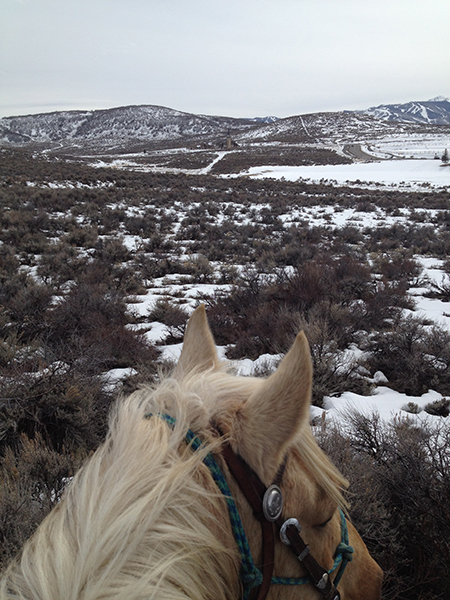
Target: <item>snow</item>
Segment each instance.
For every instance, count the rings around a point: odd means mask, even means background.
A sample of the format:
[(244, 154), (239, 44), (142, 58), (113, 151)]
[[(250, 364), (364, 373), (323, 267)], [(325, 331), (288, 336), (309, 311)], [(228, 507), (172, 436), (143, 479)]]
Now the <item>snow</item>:
[(171, 361), (176, 362), (178, 361), (181, 353), (182, 347), (182, 343), (177, 344), (173, 344), (169, 346), (161, 347), (160, 348), (162, 351), (162, 358), (167, 361)]
[[(438, 299), (428, 298), (423, 295), (427, 288), (410, 288), (409, 293), (413, 296), (416, 306), (413, 315), (429, 319), (441, 326), (450, 330), (450, 303)], [(424, 268), (424, 274), (426, 278), (439, 285), (448, 280), (446, 278), (442, 268), (444, 261), (439, 259), (416, 256), (416, 260), (421, 263)]]
[[(441, 167), (441, 161), (403, 159), (345, 165), (299, 167), (283, 167), (265, 166), (254, 168), (241, 175), (259, 178), (267, 177), (284, 178), (293, 181), (301, 179), (334, 181), (340, 184), (351, 182), (360, 185), (394, 186), (398, 188), (418, 189), (424, 192), (432, 186), (450, 187), (450, 168)], [(349, 410), (354, 409), (369, 416), (377, 412), (383, 420), (389, 421), (395, 418), (408, 419), (414, 422), (431, 421), (444, 418), (430, 415), (423, 410), (426, 405), (443, 397), (439, 390), (431, 390), (419, 397), (413, 397), (393, 391), (383, 373), (377, 372), (370, 379), (372, 390), (368, 397), (346, 391), (338, 397), (324, 397), (324, 408), (311, 407), (311, 419), (343, 422)], [(143, 331), (148, 341), (159, 346), (162, 352), (162, 360), (177, 361), (183, 344), (163, 345), (169, 331), (166, 325), (156, 322), (149, 323), (148, 315), (159, 298), (168, 297), (191, 313), (201, 300), (221, 290), (229, 290), (231, 286), (212, 283), (193, 283), (188, 275), (172, 274), (152, 281), (146, 295), (136, 296), (129, 308), (141, 316), (141, 322), (136, 327)], [(387, 215), (377, 207), (370, 211), (359, 211), (353, 208), (337, 208), (333, 206), (298, 206), (279, 216), (287, 228), (291, 222), (306, 220), (317, 225), (341, 227), (352, 224), (359, 227), (373, 227), (408, 221), (411, 217), (411, 210), (400, 209), (397, 215)], [(424, 297), (425, 287), (417, 287), (409, 290), (416, 303), (416, 309), (409, 312), (416, 317), (425, 317), (450, 330), (450, 303)], [(246, 359), (230, 362), (232, 366), (239, 375), (250, 376), (276, 368), (282, 356), (265, 354), (254, 360)], [(440, 284), (443, 276), (443, 260), (429, 257), (417, 257), (424, 269), (423, 277)], [(245, 212), (239, 204), (232, 202), (225, 205), (240, 212), (244, 221), (249, 222), (260, 217), (261, 210), (270, 208), (270, 204), (251, 205)], [(341, 362), (345, 363), (354, 359), (360, 350), (355, 346), (342, 353)], [(135, 250), (139, 237), (127, 235), (121, 238), (128, 248)], [(425, 209), (426, 215), (425, 224), (438, 217), (440, 211)], [(208, 172), (213, 165), (225, 155), (220, 151), (203, 171)], [(411, 403), (417, 405), (419, 412), (415, 415), (405, 409)], [(226, 347), (218, 347), (219, 356), (225, 361)], [(398, 143), (395, 139), (391, 144), (390, 151)], [(186, 260), (192, 259), (193, 255), (186, 255)], [(367, 146), (372, 153), (374, 146)], [(189, 207), (183, 206), (183, 214)]]
[(267, 354), (263, 354), (253, 361), (250, 359), (243, 359), (239, 361), (236, 361), (232, 364), (240, 376), (251, 376), (260, 369), (270, 369), (274, 370), (283, 357), (282, 354), (273, 355)]
[[(424, 421), (433, 422), (440, 422), (442, 417), (431, 415), (423, 410), (427, 405), (443, 398), (442, 394), (434, 390), (430, 390), (420, 396), (410, 396), (395, 391), (386, 386), (387, 380), (383, 373), (377, 372), (373, 377), (374, 384), (371, 396), (365, 396), (350, 392), (345, 392), (338, 397), (328, 396), (324, 397), (324, 407), (310, 406), (310, 420), (316, 422), (336, 422), (344, 424), (346, 420), (346, 416), (349, 412), (356, 411), (369, 417), (375, 414), (385, 421), (390, 421), (395, 418), (408, 420), (419, 424)], [(272, 355), (266, 354), (262, 355), (255, 360), (247, 359), (235, 361), (227, 361), (225, 355), (227, 348), (220, 345), (217, 349), (220, 360), (225, 360), (240, 376), (252, 376), (260, 370), (275, 369), (282, 358), (282, 354)], [(163, 359), (175, 362), (179, 359), (183, 343), (160, 347)], [(412, 414), (407, 406), (412, 403), (417, 406), (417, 414)]]
[(142, 247), (143, 243), (142, 238), (141, 236), (127, 234), (119, 238), (123, 243), (127, 249), (131, 251), (135, 251)]
[[(371, 212), (361, 211), (351, 208), (345, 208), (330, 206), (314, 206), (308, 207), (307, 206), (292, 209), (287, 213), (279, 215), (280, 220), (287, 226), (292, 223), (306, 221), (312, 226), (324, 226), (342, 228), (346, 226), (354, 226), (362, 229), (380, 227), (391, 226), (396, 223), (407, 225), (410, 221), (410, 211), (406, 209), (399, 209), (399, 216), (388, 216), (379, 207), (375, 207)], [(426, 212), (430, 219), (436, 217), (436, 211), (430, 210)]]
[(107, 372), (103, 375), (103, 384), (105, 389), (108, 390), (114, 391), (116, 387), (118, 382), (122, 381), (122, 380), (137, 374), (136, 370), (132, 368), (116, 368), (118, 369), (113, 369)]
[(156, 344), (162, 341), (168, 334), (168, 330), (167, 326), (161, 323), (157, 322), (152, 322), (154, 323), (149, 324), (149, 331), (146, 332), (145, 336), (149, 343)]
[(343, 165), (288, 166), (268, 166), (252, 167), (245, 173), (241, 173), (257, 179), (264, 178), (285, 179), (289, 181), (297, 181), (302, 179), (316, 181), (326, 180), (340, 184), (360, 182), (381, 184), (400, 187), (418, 187), (422, 189), (427, 186), (444, 187), (450, 186), (450, 167), (442, 167), (440, 161), (434, 160), (411, 160), (405, 159)]
[(388, 135), (381, 138), (368, 141), (367, 146), (369, 150), (369, 154), (380, 154), (386, 158), (433, 159), (437, 156), (442, 156), (444, 149), (450, 147), (450, 135), (443, 133), (432, 133), (422, 134), (415, 134), (404, 135), (400, 134)]
[(437, 324), (445, 328), (450, 330), (450, 303), (437, 299), (427, 298), (417, 294), (415, 289), (413, 289), (412, 294), (416, 303), (416, 308), (413, 314), (418, 317), (430, 319)]
[[(255, 167), (240, 175), (256, 178), (269, 177), (294, 181), (301, 179), (333, 181), (342, 184), (353, 183), (360, 186), (362, 181), (367, 185), (393, 186), (397, 188), (418, 189), (425, 191), (430, 187), (450, 187), (450, 167), (441, 167), (441, 161), (402, 159), (344, 165), (280, 167), (270, 166)], [(423, 410), (426, 405), (443, 397), (438, 390), (431, 390), (419, 397), (413, 397), (393, 391), (388, 387), (389, 383), (383, 373), (379, 372), (374, 374), (370, 380), (372, 387), (371, 395), (365, 396), (346, 391), (338, 397), (328, 396), (324, 398), (324, 408), (311, 407), (311, 419), (343, 422), (348, 411), (354, 409), (369, 416), (377, 412), (382, 419), (407, 418), (413, 421), (434, 420), (443, 418), (430, 415)], [(149, 321), (148, 315), (160, 298), (169, 296), (189, 313), (206, 297), (213, 295), (219, 290), (229, 290), (231, 286), (212, 283), (192, 283), (187, 275), (173, 274), (152, 281), (146, 295), (136, 296), (128, 307), (140, 317), (137, 329), (143, 331), (147, 340), (162, 350), (162, 360), (177, 361), (183, 344), (163, 345), (169, 331), (168, 327), (162, 323)], [(379, 207), (369, 211), (359, 211), (353, 208), (339, 208), (332, 206), (298, 206), (279, 216), (285, 225), (304, 219), (315, 225), (343, 227), (349, 223), (359, 227), (383, 226), (387, 223), (402, 222), (410, 218), (410, 210), (401, 209), (396, 216), (387, 216)], [(426, 317), (450, 330), (450, 303), (424, 297), (425, 287), (410, 289), (416, 303), (416, 310), (410, 313), (417, 317)], [(440, 141), (431, 140), (426, 148), (414, 139), (410, 139), (406, 147), (402, 140), (392, 138), (381, 143), (367, 142), (367, 152), (376, 152), (388, 156), (394, 153), (413, 151), (417, 154), (431, 151)], [(264, 354), (255, 360), (246, 359), (230, 362), (238, 374), (248, 376), (274, 369), (281, 359), (281, 355)], [(443, 261), (433, 258), (416, 257), (421, 261), (428, 279), (440, 284), (443, 276)], [(262, 209), (270, 209), (270, 204), (257, 204), (244, 211), (241, 205), (231, 202), (224, 205), (241, 213), (244, 223), (260, 217)], [(105, 375), (105, 385), (113, 387), (115, 383), (135, 372), (129, 369), (117, 369)], [(133, 252), (143, 243), (140, 237), (127, 234), (120, 237), (125, 246)], [(344, 363), (353, 360), (360, 350), (355, 346), (348, 349), (341, 357)], [(218, 152), (208, 165), (197, 172), (208, 173), (214, 165), (225, 156), (225, 152)], [(418, 405), (419, 414), (413, 414), (404, 409), (411, 403)], [(128, 215), (139, 214), (139, 208), (124, 206)], [(425, 223), (438, 215), (439, 210), (428, 211)], [(219, 347), (218, 352), (221, 359), (225, 360), (226, 347)], [(175, 210), (173, 218), (181, 219)], [(125, 166), (125, 159), (116, 165)], [(183, 214), (190, 208), (183, 205)], [(302, 118), (302, 124), (306, 131), (307, 126)]]
[[(324, 409), (314, 408), (313, 413), (315, 417), (324, 413), (325, 420), (345, 421), (346, 415), (350, 412), (356, 411), (369, 417), (377, 413), (383, 421), (390, 421), (395, 418), (400, 419), (407, 419), (412, 422), (431, 421), (439, 421), (442, 417), (431, 415), (422, 410), (429, 404), (440, 400), (444, 397), (434, 390), (430, 390), (421, 396), (407, 396), (406, 394), (397, 392), (385, 386), (375, 387), (371, 396), (364, 396), (351, 392), (345, 392), (338, 397), (328, 396), (324, 398)], [(418, 414), (413, 414), (407, 409), (410, 402), (418, 406)]]
[[(180, 344), (175, 344), (167, 346), (159, 347), (162, 351), (162, 355), (163, 359), (175, 362), (179, 360), (182, 348), (182, 343), (178, 343)], [(226, 347), (218, 346), (217, 349), (219, 360), (226, 361), (225, 355)]]
[(220, 161), (227, 153), (227, 151), (221, 151), (223, 152), (218, 152), (217, 155), (208, 166), (203, 169), (199, 169), (199, 173), (203, 175), (208, 174), (216, 163)]

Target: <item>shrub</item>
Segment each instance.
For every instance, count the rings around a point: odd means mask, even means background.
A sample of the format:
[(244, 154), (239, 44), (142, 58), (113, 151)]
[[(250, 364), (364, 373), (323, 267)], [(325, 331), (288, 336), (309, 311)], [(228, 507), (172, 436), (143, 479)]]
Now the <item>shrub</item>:
[(85, 248), (94, 248), (97, 242), (98, 238), (97, 228), (89, 225), (81, 226), (74, 224), (70, 227), (70, 231), (64, 236), (62, 241), (66, 243), (71, 246), (75, 246)]
[(0, 406), (0, 456), (7, 447), (17, 449), (20, 444), (20, 437), (23, 433), (31, 440), (40, 435), (44, 441), (56, 450), (83, 448), (90, 451), (97, 446), (105, 430), (106, 415), (111, 398), (104, 390), (100, 379), (80, 373), (63, 365), (56, 363), (43, 371), (19, 374), (3, 382), (3, 395), (9, 400)]
[(109, 292), (104, 286), (92, 284), (83, 284), (73, 288), (67, 295), (48, 315), (45, 336), (45, 345), (57, 359), (76, 365), (79, 370), (89, 373), (98, 373), (107, 369), (129, 367), (141, 361), (150, 362), (156, 359), (158, 352), (147, 344), (143, 335), (126, 328), (129, 321), (123, 296), (119, 293)]
[(410, 252), (400, 251), (390, 252), (386, 253), (374, 258), (374, 266), (377, 272), (378, 272), (390, 282), (394, 281), (405, 280), (411, 282), (419, 277), (423, 269), (419, 262), (412, 257)]
[(173, 343), (182, 340), (184, 335), (185, 330), (189, 314), (184, 308), (179, 305), (174, 303), (169, 297), (164, 297), (157, 300), (155, 304), (148, 314), (148, 319), (151, 321), (156, 321), (162, 323), (168, 327), (168, 337), (165, 341), (169, 340)]
[(129, 260), (131, 258), (131, 254), (121, 238), (107, 238), (105, 239), (100, 239), (97, 243), (96, 248), (95, 257), (103, 262), (104, 264), (113, 265), (119, 264)]
[(57, 452), (49, 447), (39, 434), (32, 440), (22, 433), (15, 453), (9, 447), (0, 459), (0, 571), (20, 549), (46, 515), (59, 500), (64, 487), (87, 456), (87, 452), (82, 450)]
[(104, 289), (108, 289), (112, 295), (138, 294), (142, 294), (146, 292), (139, 274), (134, 271), (133, 266), (124, 265), (120, 263), (115, 264), (104, 261), (100, 259), (96, 259), (88, 263), (86, 267), (77, 274), (76, 281), (80, 286), (87, 285), (97, 286), (101, 285)]
[(350, 482), (352, 506), (350, 513), (353, 521), (373, 555), (385, 572), (385, 582), (383, 598), (420, 600), (449, 597), (450, 581), (448, 566), (450, 555), (450, 432), (448, 428), (425, 424), (418, 427), (408, 420), (396, 420), (390, 423), (383, 422), (378, 415), (365, 416), (354, 411), (348, 414), (347, 432), (325, 425), (318, 433), (320, 443)]
[(50, 285), (54, 287), (56, 291), (60, 291), (61, 287), (68, 281), (77, 279), (86, 267), (87, 263), (86, 259), (80, 255), (76, 248), (60, 241), (58, 244), (49, 247), (47, 251), (42, 254), (40, 258), (37, 270), (37, 274), (43, 281), (46, 285)]
[[(8, 283), (2, 290), (6, 296), (4, 305), (11, 321), (14, 325), (14, 329), (20, 334), (23, 342), (31, 341), (41, 333), (45, 327), (45, 315), (52, 299), (52, 289), (45, 285), (38, 285), (30, 278), (19, 272), (11, 277)], [(0, 300), (2, 295), (0, 291)]]
[(219, 275), (218, 284), (222, 285), (225, 284), (236, 284), (238, 280), (239, 276), (239, 272), (236, 266), (231, 266), (226, 264), (219, 267)]
[(193, 277), (193, 281), (198, 283), (202, 283), (211, 282), (214, 274), (214, 270), (206, 256), (199, 254), (192, 259), (190, 263), (190, 269)]
[(449, 416), (450, 412), (450, 399), (446, 398), (442, 398), (426, 405), (424, 409), (427, 413), (432, 415), (445, 417)]
[(406, 406), (402, 408), (404, 409), (403, 410), (412, 414), (419, 414), (420, 412), (420, 408), (417, 403), (412, 402), (408, 402)]
[(356, 393), (369, 394), (369, 385), (365, 379), (359, 375), (359, 365), (357, 361), (350, 359), (339, 349), (346, 346), (345, 324), (349, 322), (349, 316), (347, 310), (336, 305), (332, 305), (326, 308), (319, 305), (306, 316), (298, 314), (294, 321), (295, 330), (304, 330), (310, 346), (313, 368), (313, 385), (312, 396), (313, 404), (322, 407), (324, 396), (337, 395), (345, 391), (352, 391)]
[(439, 299), (445, 302), (450, 302), (450, 276), (446, 273), (442, 278), (441, 283), (430, 282), (429, 290), (426, 296)]
[(450, 394), (450, 333), (437, 325), (427, 329), (421, 320), (413, 317), (409, 316), (394, 321), (391, 330), (374, 334), (365, 350), (369, 351), (370, 355), (367, 359), (366, 366), (371, 372), (382, 371), (389, 381), (389, 386), (398, 391), (411, 395), (419, 396), (431, 389), (437, 389), (445, 394)]

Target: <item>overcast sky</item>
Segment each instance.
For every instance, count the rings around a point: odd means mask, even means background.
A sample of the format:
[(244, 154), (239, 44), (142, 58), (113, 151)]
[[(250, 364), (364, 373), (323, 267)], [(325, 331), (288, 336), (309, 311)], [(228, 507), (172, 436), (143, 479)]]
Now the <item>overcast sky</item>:
[(280, 117), (311, 112), (361, 109), (380, 104), (424, 100), (440, 95), (450, 97), (450, 0), (0, 0), (0, 116), (20, 115), (59, 110), (106, 108), (136, 104), (162, 105), (188, 112), (243, 117), (275, 115)]

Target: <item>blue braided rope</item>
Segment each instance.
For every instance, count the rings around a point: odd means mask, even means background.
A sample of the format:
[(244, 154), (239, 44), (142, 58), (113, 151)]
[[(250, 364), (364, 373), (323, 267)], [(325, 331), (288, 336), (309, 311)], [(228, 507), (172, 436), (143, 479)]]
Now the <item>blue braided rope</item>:
[(349, 545), (348, 529), (344, 512), (339, 508), (341, 517), (341, 542), (336, 549), (334, 565), (330, 573), (334, 571), (340, 564), (340, 568), (334, 580), (335, 587), (338, 585), (348, 563), (352, 561), (353, 559), (354, 548)]
[[(247, 600), (251, 589), (262, 584), (263, 579), (261, 571), (254, 563), (246, 535), (235, 503), (228, 485), (219, 466), (211, 453), (207, 453), (203, 461), (210, 471), (214, 481), (226, 500), (232, 531), (241, 556), (240, 578), (243, 586), (243, 600)], [(333, 567), (327, 573), (331, 574), (341, 565), (334, 581), (335, 587), (339, 583), (346, 566), (352, 559), (354, 550), (349, 544), (347, 523), (344, 513), (339, 507), (341, 518), (341, 541), (336, 550)], [(277, 585), (299, 585), (312, 583), (311, 577), (307, 576), (302, 578), (279, 577), (272, 577), (271, 583)], [(185, 438), (192, 450), (196, 451), (206, 445), (189, 428), (186, 433)], [(175, 418), (163, 413), (158, 413), (157, 416), (167, 422), (173, 428), (176, 422)], [(145, 418), (151, 418), (153, 413), (145, 414)]]
[[(251, 589), (262, 584), (263, 577), (261, 572), (256, 566), (253, 561), (247, 538), (235, 503), (228, 485), (219, 466), (211, 453), (208, 453), (203, 460), (204, 464), (208, 467), (216, 484), (226, 501), (231, 525), (233, 533), (241, 558), (240, 578), (243, 586), (243, 600), (247, 600)], [(194, 452), (205, 445), (190, 429), (189, 429), (185, 437)], [(158, 413), (157, 416), (166, 421), (172, 428), (175, 424), (175, 419), (169, 415)], [(153, 414), (148, 414), (144, 416), (149, 419)]]

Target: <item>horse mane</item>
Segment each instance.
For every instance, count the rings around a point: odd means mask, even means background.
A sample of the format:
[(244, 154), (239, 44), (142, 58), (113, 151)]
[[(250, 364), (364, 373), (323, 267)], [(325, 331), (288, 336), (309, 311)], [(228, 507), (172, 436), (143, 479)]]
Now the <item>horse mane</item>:
[(316, 440), (308, 427), (308, 429), (303, 429), (302, 433), (296, 441), (296, 445), (302, 460), (305, 466), (314, 479), (320, 490), (338, 506), (343, 510), (347, 518), (349, 518), (348, 511), (350, 505), (343, 494), (349, 486), (348, 480), (344, 477), (318, 445)]
[[(0, 586), (0, 600), (38, 598), (48, 600), (96, 600), (100, 599), (121, 600), (160, 598), (178, 600), (187, 598), (228, 600), (239, 596), (239, 560), (228, 519), (226, 504), (202, 461), (215, 444), (206, 442), (204, 449), (192, 452), (185, 443), (189, 412), (200, 417), (200, 408), (194, 397), (173, 402), (176, 397), (180, 398), (180, 384), (168, 379), (154, 395), (147, 387), (118, 402), (112, 411), (108, 435), (105, 442), (88, 460), (69, 485), (61, 502), (46, 518), (3, 575)], [(176, 422), (172, 430), (161, 418), (144, 418), (149, 413), (165, 410), (164, 390)]]
[[(146, 387), (117, 402), (111, 413), (108, 435), (105, 442), (90, 458), (73, 479), (60, 503), (47, 517), (3, 575), (0, 585), (0, 599), (87, 600), (124, 600), (160, 598), (179, 600), (183, 598), (223, 600), (240, 597), (239, 569), (240, 559), (236, 549), (225, 502), (202, 461), (208, 452), (217, 451), (220, 441), (213, 433), (211, 422), (216, 418), (232, 418), (234, 402), (237, 406), (262, 384), (259, 378), (235, 377), (216, 369), (179, 379), (167, 378), (156, 388)], [(341, 492), (347, 483), (318, 446), (308, 428), (304, 428), (294, 443), (306, 468), (321, 489), (340, 506), (346, 505)], [(204, 446), (194, 453), (184, 442), (189, 427), (204, 441)], [(168, 413), (176, 420), (172, 429), (157, 413)]]

